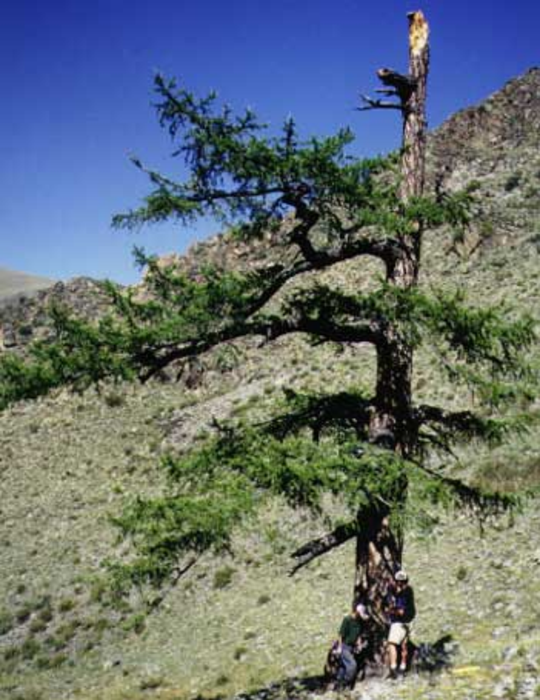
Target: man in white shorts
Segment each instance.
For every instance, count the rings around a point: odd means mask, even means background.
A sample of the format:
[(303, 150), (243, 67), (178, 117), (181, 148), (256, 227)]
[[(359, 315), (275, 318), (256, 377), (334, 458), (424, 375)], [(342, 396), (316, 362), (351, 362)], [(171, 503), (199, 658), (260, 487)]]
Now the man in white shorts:
[(398, 671), (403, 674), (407, 670), (408, 656), (408, 646), (410, 635), (410, 625), (415, 616), (414, 592), (408, 581), (408, 577), (405, 571), (401, 569), (394, 574), (394, 584), (389, 592), (386, 603), (386, 609), (390, 624), (388, 639), (388, 661), (391, 677), (397, 677)]

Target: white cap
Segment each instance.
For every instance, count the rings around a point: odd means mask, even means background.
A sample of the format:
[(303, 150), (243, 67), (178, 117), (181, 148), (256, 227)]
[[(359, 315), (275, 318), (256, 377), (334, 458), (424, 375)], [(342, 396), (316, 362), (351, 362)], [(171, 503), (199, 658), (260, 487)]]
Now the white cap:
[(356, 607), (356, 611), (363, 620), (367, 620), (369, 618), (369, 614), (365, 605), (359, 603)]
[(395, 573), (394, 577), (396, 581), (407, 581), (408, 579), (408, 575), (402, 568)]

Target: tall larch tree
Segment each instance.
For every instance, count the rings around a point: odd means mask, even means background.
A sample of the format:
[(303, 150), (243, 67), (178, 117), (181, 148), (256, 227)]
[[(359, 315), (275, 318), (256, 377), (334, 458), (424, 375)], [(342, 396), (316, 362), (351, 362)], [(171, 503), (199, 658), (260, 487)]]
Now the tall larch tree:
[[(428, 26), (421, 12), (409, 13), (409, 70), (405, 75), (386, 68), (378, 71), (384, 98), (364, 98), (362, 109), (396, 109), (403, 119), (403, 142), (399, 158), (356, 159), (346, 155), (353, 133), (347, 128), (332, 136), (301, 141), (292, 118), (286, 121), (281, 134), (269, 137), (251, 110), (236, 116), (229, 107), (219, 108), (215, 94), (200, 98), (160, 76), (156, 76), (157, 112), (189, 174), (182, 183), (149, 169), (134, 157), (134, 164), (149, 176), (153, 189), (139, 208), (114, 217), (116, 227), (133, 229), (152, 222), (177, 221), (186, 226), (201, 216), (213, 216), (250, 246), (272, 231), (271, 262), (246, 272), (205, 267), (193, 275), (138, 253), (146, 267), (145, 294), (109, 286), (114, 312), (92, 325), (55, 308), (55, 337), (35, 344), (26, 359), (4, 355), (0, 360), (0, 402), (4, 405), (68, 384), (79, 388), (108, 379), (149, 381), (174, 363), (190, 362), (223, 343), (230, 345), (248, 336), (261, 336), (269, 346), (278, 338), (299, 333), (319, 343), (374, 346), (376, 358), (375, 387), (370, 395), (356, 385), (335, 394), (286, 393), (286, 405), (264, 421), (246, 425), (223, 424), (204, 447), (162, 459), (170, 487), (157, 499), (136, 498), (116, 520), (136, 552), (129, 564), (116, 567), (117, 580), (133, 584), (159, 584), (184, 571), (201, 552), (227, 550), (236, 527), (255, 515), (266, 498), (278, 495), (294, 506), (322, 512), (326, 493), (340, 500), (349, 518), (293, 552), (293, 573), (350, 539), (356, 538), (354, 598), (368, 602), (374, 623), (374, 639), (383, 639), (385, 626), (382, 603), (390, 579), (403, 560), (403, 518), (412, 481), (431, 498), (457, 502), (478, 512), (495, 512), (512, 504), (510, 496), (486, 493), (450, 477), (426, 461), (430, 449), (449, 450), (454, 442), (477, 439), (495, 442), (524, 424), (525, 416), (505, 417), (506, 400), (529, 391), (533, 379), (522, 356), (536, 336), (530, 319), (507, 319), (499, 310), (468, 307), (461, 293), (426, 292), (419, 285), (423, 233), (430, 228), (466, 226), (470, 215), (470, 193), (425, 193), (426, 91), (429, 60)], [(476, 393), (478, 409), (454, 412), (435, 406), (415, 403), (412, 390), (413, 355), (423, 343), (435, 349), (444, 372)], [(377, 290), (350, 292), (323, 282), (317, 274), (347, 261), (360, 267), (367, 256), (381, 262), (386, 273)], [(309, 284), (293, 284), (307, 275)]]

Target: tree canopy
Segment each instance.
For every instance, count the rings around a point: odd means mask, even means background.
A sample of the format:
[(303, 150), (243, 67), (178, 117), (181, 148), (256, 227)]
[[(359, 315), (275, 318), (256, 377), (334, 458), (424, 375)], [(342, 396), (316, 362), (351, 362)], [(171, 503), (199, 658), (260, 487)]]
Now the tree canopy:
[[(275, 135), (250, 111), (237, 115), (213, 93), (200, 99), (174, 81), (156, 76), (157, 118), (170, 137), (174, 154), (188, 174), (181, 182), (148, 168), (134, 157), (133, 164), (148, 176), (152, 190), (139, 207), (114, 217), (115, 227), (132, 229), (166, 220), (187, 226), (201, 216), (212, 216), (247, 245), (274, 231), (272, 261), (248, 271), (206, 267), (190, 273), (138, 251), (139, 262), (146, 267), (144, 291), (107, 286), (113, 311), (92, 325), (59, 308), (53, 310), (55, 337), (33, 344), (26, 358), (8, 354), (0, 356), (0, 407), (42, 394), (58, 386), (84, 387), (106, 380), (151, 380), (172, 364), (195, 358), (223, 343), (233, 343), (248, 336), (260, 336), (267, 344), (285, 335), (303, 334), (316, 343), (374, 346), (377, 354), (377, 379), (373, 393), (353, 385), (336, 394), (285, 392), (285, 399), (265, 421), (219, 426), (207, 444), (184, 455), (166, 455), (162, 461), (170, 486), (160, 498), (134, 500), (116, 520), (123, 534), (132, 540), (137, 555), (129, 565), (114, 568), (120, 581), (162, 583), (188, 554), (226, 550), (237, 525), (254, 516), (267, 496), (282, 495), (290, 504), (320, 512), (327, 493), (341, 500), (350, 518), (294, 553), (297, 569), (350, 538), (367, 533), (374, 540), (387, 535), (393, 564), (401, 561), (402, 529), (411, 482), (428, 499), (465, 504), (478, 513), (495, 513), (515, 503), (513, 497), (484, 492), (447, 475), (443, 469), (430, 466), (428, 455), (434, 450), (450, 453), (455, 442), (474, 439), (496, 443), (527, 424), (527, 412), (504, 415), (509, 402), (519, 397), (531, 398), (536, 377), (526, 362), (527, 349), (535, 342), (534, 321), (500, 309), (469, 306), (463, 294), (418, 286), (422, 234), (427, 230), (467, 227), (471, 214), (472, 191), (402, 196), (402, 153), (375, 159), (358, 159), (347, 154), (354, 135), (349, 128), (327, 137), (302, 139), (292, 118)], [(426, 343), (449, 378), (475, 392), (477, 411), (468, 406), (457, 412), (415, 402), (410, 383), (413, 352)], [(384, 274), (373, 291), (351, 291), (323, 282), (317, 273), (347, 261), (360, 265), (367, 255), (381, 262)], [(370, 595), (374, 573), (358, 576), (357, 594)], [(414, 275), (406, 277), (401, 272), (414, 257)], [(309, 283), (298, 286), (290, 283), (308, 277)]]

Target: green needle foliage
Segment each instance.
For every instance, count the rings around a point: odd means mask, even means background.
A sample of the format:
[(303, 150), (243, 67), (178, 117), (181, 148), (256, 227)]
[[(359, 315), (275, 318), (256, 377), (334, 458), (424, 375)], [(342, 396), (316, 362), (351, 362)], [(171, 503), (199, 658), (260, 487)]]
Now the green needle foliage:
[(241, 524), (254, 519), (261, 505), (272, 496), (282, 497), (293, 507), (308, 508), (317, 513), (322, 512), (323, 495), (332, 494), (341, 498), (351, 515), (377, 493), (377, 498), (392, 498), (392, 486), (406, 465), (388, 450), (369, 449), (361, 458), (354, 453), (355, 442), (332, 439), (316, 442), (309, 436), (296, 434), (279, 437), (273, 434), (275, 426), (272, 422), (264, 428), (224, 429), (202, 449), (181, 458), (170, 456), (163, 459), (162, 466), (167, 472), (169, 487), (164, 497), (150, 500), (136, 499), (115, 521), (124, 535), (131, 538), (139, 556), (131, 564), (114, 567), (117, 583), (143, 583), (145, 579), (158, 584), (178, 566), (179, 552), (201, 553), (208, 550), (220, 552), (230, 549), (232, 532)]
[[(332, 136), (302, 140), (291, 118), (276, 136), (249, 111), (237, 116), (228, 106), (220, 107), (215, 93), (201, 98), (158, 75), (155, 81), (158, 120), (172, 140), (174, 157), (188, 175), (180, 182), (147, 168), (135, 157), (132, 162), (149, 177), (152, 190), (139, 207), (114, 217), (115, 227), (133, 229), (149, 223), (171, 221), (187, 226), (200, 217), (213, 216), (249, 245), (258, 245), (263, 234), (272, 233), (268, 265), (245, 272), (210, 267), (188, 272), (136, 251), (137, 262), (146, 267), (145, 293), (108, 286), (113, 311), (93, 325), (53, 309), (54, 336), (31, 347), (26, 358), (5, 354), (0, 357), (0, 408), (68, 384), (77, 390), (105, 380), (149, 380), (173, 363), (188, 361), (219, 345), (255, 335), (271, 340), (300, 332), (316, 343), (372, 344), (381, 358), (410, 359), (417, 348), (428, 344), (449, 376), (474, 391), (480, 410), (453, 412), (434, 406), (416, 404), (405, 372), (392, 378), (395, 401), (379, 390), (370, 393), (353, 390), (331, 395), (301, 395), (286, 390), (283, 410), (262, 423), (221, 429), (205, 446), (181, 457), (170, 455), (163, 460), (169, 486), (160, 498), (134, 500), (115, 521), (124, 537), (132, 539), (135, 558), (126, 566), (113, 565), (118, 585), (150, 583), (159, 585), (179, 568), (184, 556), (229, 549), (235, 529), (255, 517), (265, 499), (279, 495), (292, 506), (322, 512), (325, 493), (341, 501), (351, 521), (337, 526), (336, 538), (340, 542), (360, 532), (364, 513), (389, 515), (398, 528), (407, 517), (407, 491), (426, 499), (469, 507), (478, 514), (496, 513), (515, 504), (513, 498), (483, 492), (426, 466), (430, 450), (450, 453), (455, 442), (481, 439), (496, 445), (511, 431), (526, 428), (527, 416), (502, 414), (509, 400), (531, 400), (537, 378), (527, 365), (526, 352), (536, 340), (533, 320), (514, 317), (504, 309), (481, 309), (467, 305), (464, 295), (395, 284), (394, 272), (412, 250), (418, 250), (423, 231), (437, 227), (464, 228), (469, 221), (472, 192), (400, 199), (396, 157), (358, 160), (347, 154), (354, 134), (347, 128)], [(387, 275), (371, 293), (354, 293), (326, 285), (312, 274), (310, 284), (301, 288), (288, 284), (299, 278), (366, 255), (383, 263)], [(391, 413), (407, 450), (373, 440), (373, 416)]]

